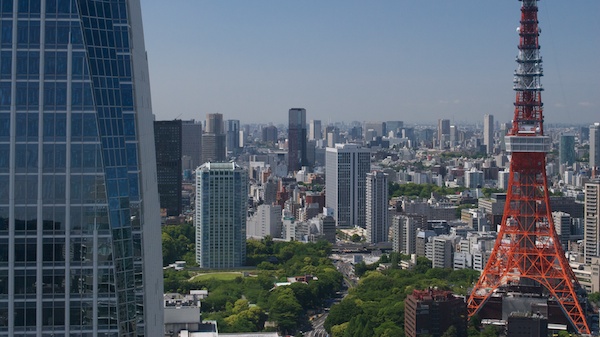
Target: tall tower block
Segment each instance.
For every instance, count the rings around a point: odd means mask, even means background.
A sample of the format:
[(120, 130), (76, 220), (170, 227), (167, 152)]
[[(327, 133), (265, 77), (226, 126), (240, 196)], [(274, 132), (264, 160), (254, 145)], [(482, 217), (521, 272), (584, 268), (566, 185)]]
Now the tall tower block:
[(546, 170), (546, 155), (550, 147), (550, 138), (544, 135), (541, 94), (542, 60), (540, 56), (538, 39), (539, 33), (537, 14), (537, 0), (522, 0), (520, 27), (518, 29), (520, 40), (514, 82), (516, 97), (514, 116), (512, 128), (506, 137), (506, 147), (511, 157), (507, 197), (501, 225), (495, 245), (488, 262), (476, 285), (473, 289), (467, 304), (470, 317), (477, 314), (494, 292), (504, 286), (542, 286), (548, 296), (556, 300), (572, 326), (580, 333), (589, 334), (590, 330), (578, 294), (583, 291), (569, 265), (552, 221), (547, 185)]

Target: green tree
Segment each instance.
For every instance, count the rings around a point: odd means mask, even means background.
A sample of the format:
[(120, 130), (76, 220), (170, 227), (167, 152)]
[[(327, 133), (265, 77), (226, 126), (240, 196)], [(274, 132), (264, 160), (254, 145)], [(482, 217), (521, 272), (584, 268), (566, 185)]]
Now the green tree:
[(284, 333), (287, 334), (294, 332), (301, 322), (297, 321), (302, 311), (302, 307), (295, 297), (293, 291), (288, 288), (284, 288), (275, 295), (275, 297), (271, 302), (269, 310), (269, 316), (270, 320), (275, 321), (278, 325), (279, 330)]
[(442, 336), (443, 337), (459, 337), (458, 334), (456, 327), (453, 325), (446, 330)]

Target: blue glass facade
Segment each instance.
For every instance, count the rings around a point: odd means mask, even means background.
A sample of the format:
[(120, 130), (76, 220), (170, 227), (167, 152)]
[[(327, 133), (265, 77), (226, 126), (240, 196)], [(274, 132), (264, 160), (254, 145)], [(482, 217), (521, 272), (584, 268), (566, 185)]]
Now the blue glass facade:
[(140, 113), (136, 103), (132, 39), (132, 15), (138, 15), (139, 2), (122, 0), (0, 0), (0, 248), (0, 335), (106, 335), (123, 336), (146, 335), (144, 283), (149, 281), (144, 272), (144, 201), (141, 180), (140, 147), (154, 146), (153, 142), (141, 142), (138, 133)]

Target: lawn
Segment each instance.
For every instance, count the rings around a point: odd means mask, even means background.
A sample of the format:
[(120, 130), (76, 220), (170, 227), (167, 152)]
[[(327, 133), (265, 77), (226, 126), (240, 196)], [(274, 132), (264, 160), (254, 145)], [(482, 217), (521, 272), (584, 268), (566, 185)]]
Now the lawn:
[(191, 278), (190, 281), (197, 281), (210, 279), (214, 279), (224, 281), (230, 281), (235, 279), (235, 278), (243, 276), (242, 272), (216, 272), (212, 273), (205, 273), (199, 274)]

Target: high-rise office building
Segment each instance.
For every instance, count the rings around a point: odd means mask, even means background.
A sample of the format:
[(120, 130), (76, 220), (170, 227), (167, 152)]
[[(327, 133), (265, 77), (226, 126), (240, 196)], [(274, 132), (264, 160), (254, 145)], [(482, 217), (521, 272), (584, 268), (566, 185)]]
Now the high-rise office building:
[(585, 194), (584, 229), (584, 255), (586, 263), (591, 263), (591, 258), (600, 256), (600, 181), (596, 180), (585, 184), (585, 188), (584, 192)]
[(590, 144), (589, 151), (589, 164), (591, 168), (595, 171), (595, 175), (600, 176), (600, 171), (599, 173), (600, 167), (600, 123), (595, 123), (589, 127), (589, 140)]
[(288, 141), (288, 172), (294, 172), (300, 170), (302, 167), (307, 165), (307, 151), (306, 147), (307, 141), (306, 118), (306, 110), (301, 108), (293, 108), (289, 110)]
[(202, 136), (202, 159), (203, 163), (210, 162), (224, 162), (226, 159), (226, 136), (224, 132), (223, 115), (219, 113), (207, 114), (205, 131)]
[(376, 121), (373, 121), (369, 122), (364, 122), (362, 130), (363, 134), (363, 139), (368, 142), (369, 141), (373, 140), (373, 138), (377, 137), (381, 137), (385, 135), (386, 131), (386, 124), (382, 122)]
[(172, 121), (155, 121), (154, 126), (155, 146), (156, 150), (157, 176), (158, 191), (160, 200), (160, 207), (166, 210), (166, 216), (179, 216), (182, 212), (182, 132), (182, 120), (174, 120)]
[(196, 241), (196, 260), (200, 268), (220, 269), (241, 267), (245, 264), (246, 252), (246, 222), (248, 187), (248, 175), (246, 171), (235, 163), (220, 163), (210, 162), (202, 165), (196, 171), (196, 204), (195, 213)]
[(267, 143), (276, 144), (277, 144), (278, 138), (278, 132), (277, 127), (276, 127), (272, 125), (268, 125), (270, 126), (263, 127), (262, 130), (262, 141)]
[(310, 120), (309, 125), (309, 140), (318, 140), (323, 139), (322, 130), (322, 125), (321, 120)]
[(563, 248), (566, 252), (569, 243), (571, 231), (571, 215), (567, 213), (559, 211), (553, 211), (552, 216), (555, 230), (559, 237)]
[(386, 132), (385, 136), (390, 136), (390, 132), (393, 132), (393, 136), (396, 137), (400, 138), (402, 134), (402, 131), (404, 127), (404, 125), (403, 121), (388, 121), (384, 123), (386, 127)]
[(193, 171), (202, 164), (202, 123), (194, 120), (184, 120), (182, 123), (182, 158), (189, 158), (189, 163), (184, 162), (182, 169), (186, 170), (191, 170)]
[(155, 180), (156, 168), (148, 68), (142, 30), (140, 0), (5, 1), (0, 6), (0, 336), (162, 336), (163, 326), (162, 300), (163, 286), (161, 249), (159, 202)]
[(494, 119), (493, 115), (487, 114), (485, 115), (484, 116), (484, 144), (486, 148), (486, 153), (489, 154), (493, 154), (494, 146)]
[(338, 226), (343, 227), (359, 226), (364, 228), (366, 223), (366, 175), (370, 170), (370, 150), (355, 144), (335, 144), (335, 147), (326, 149), (326, 158), (325, 162), (326, 168), (326, 206), (334, 210), (333, 214)]
[(241, 147), (240, 146), (240, 120), (227, 120), (225, 124), (226, 142), (226, 151), (228, 155), (236, 156), (240, 151)]
[(387, 175), (380, 171), (374, 171), (366, 174), (366, 218), (367, 242), (372, 243), (387, 242), (388, 240), (389, 223), (388, 210), (388, 182)]
[(437, 139), (439, 148), (442, 149), (446, 148), (449, 141), (450, 135), (450, 120), (446, 119), (439, 119), (438, 122)]
[(572, 165), (575, 161), (576, 157), (575, 150), (575, 136), (571, 134), (564, 134), (560, 136), (559, 149), (559, 163), (561, 164)]

